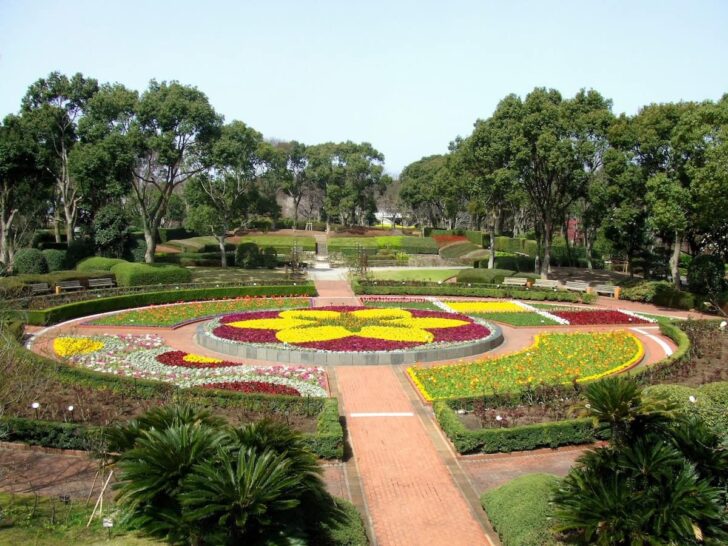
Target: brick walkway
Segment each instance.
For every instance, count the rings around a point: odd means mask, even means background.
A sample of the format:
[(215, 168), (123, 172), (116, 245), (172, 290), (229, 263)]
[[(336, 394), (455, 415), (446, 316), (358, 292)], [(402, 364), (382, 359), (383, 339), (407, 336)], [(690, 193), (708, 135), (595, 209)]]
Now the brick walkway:
[[(350, 440), (364, 489), (368, 508), (377, 542), (381, 546), (397, 545), (470, 546), (492, 544), (479, 523), (435, 448), (392, 368), (388, 367), (339, 367), (336, 372)], [(396, 416), (376, 415), (377, 414), (400, 413), (410, 415)], [(358, 413), (376, 414), (371, 416), (357, 416)]]

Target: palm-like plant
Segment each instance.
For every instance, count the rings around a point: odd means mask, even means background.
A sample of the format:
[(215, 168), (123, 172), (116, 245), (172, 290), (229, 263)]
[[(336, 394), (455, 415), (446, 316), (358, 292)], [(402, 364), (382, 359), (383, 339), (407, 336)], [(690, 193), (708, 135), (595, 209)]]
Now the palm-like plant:
[(197, 423), (189, 423), (162, 429), (152, 429), (143, 431), (134, 443), (134, 447), (122, 453), (116, 462), (121, 480), (116, 485), (119, 491), (118, 502), (123, 506), (130, 524), (143, 530), (152, 536), (165, 539), (173, 543), (186, 543), (196, 524), (184, 517), (179, 500), (183, 482), (194, 466), (214, 456), (230, 439), (223, 431)]
[(577, 409), (578, 413), (592, 417), (595, 425), (607, 425), (611, 431), (612, 442), (616, 444), (623, 444), (631, 439), (642, 437), (649, 432), (661, 429), (671, 422), (674, 415), (674, 406), (665, 400), (644, 395), (638, 384), (629, 378), (618, 376), (591, 383), (585, 389), (586, 402)]
[(267, 450), (260, 452), (253, 448), (239, 449), (236, 456), (229, 450), (221, 450), (214, 459), (197, 465), (185, 480), (180, 498), (187, 519), (195, 521), (207, 544), (268, 544), (277, 542), (286, 543), (292, 535), (300, 534), (300, 521), (296, 521), (294, 510), (301, 505), (300, 493), (303, 477), (293, 471), (291, 461), (286, 455)]

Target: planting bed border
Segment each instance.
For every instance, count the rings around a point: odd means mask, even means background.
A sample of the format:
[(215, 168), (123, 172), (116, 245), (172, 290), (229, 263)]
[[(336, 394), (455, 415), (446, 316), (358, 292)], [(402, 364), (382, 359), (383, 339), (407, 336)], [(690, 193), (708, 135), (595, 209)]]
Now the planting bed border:
[(407, 350), (389, 351), (335, 352), (287, 349), (280, 349), (241, 343), (234, 343), (208, 335), (204, 323), (198, 326), (194, 340), (201, 346), (216, 352), (244, 359), (250, 359), (288, 364), (301, 364), (327, 366), (368, 365), (391, 365), (412, 364), (420, 362), (433, 362), (475, 356), (492, 350), (503, 342), (502, 328), (488, 321), (485, 326), (490, 330), (490, 334), (483, 339), (451, 346), (427, 348), (427, 346)]

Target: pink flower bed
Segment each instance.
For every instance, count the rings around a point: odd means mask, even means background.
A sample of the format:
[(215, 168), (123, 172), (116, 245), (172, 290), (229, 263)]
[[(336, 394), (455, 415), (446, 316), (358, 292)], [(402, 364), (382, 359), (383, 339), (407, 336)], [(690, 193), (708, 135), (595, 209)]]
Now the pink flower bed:
[(202, 388), (211, 389), (231, 390), (236, 392), (265, 394), (274, 395), (301, 396), (300, 392), (290, 386), (269, 383), (256, 381), (235, 381), (233, 382), (227, 382), (213, 383), (202, 385)]
[(568, 320), (571, 325), (600, 325), (623, 324), (649, 324), (649, 321), (618, 311), (610, 310), (588, 310), (584, 311), (553, 311), (552, 314), (561, 318)]

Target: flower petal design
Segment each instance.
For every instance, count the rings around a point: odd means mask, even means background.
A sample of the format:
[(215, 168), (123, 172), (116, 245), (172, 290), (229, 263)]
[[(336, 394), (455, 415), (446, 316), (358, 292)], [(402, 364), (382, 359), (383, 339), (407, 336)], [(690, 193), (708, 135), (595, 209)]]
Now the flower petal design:
[(359, 331), (356, 335), (367, 338), (382, 339), (391, 341), (410, 342), (428, 343), (434, 341), (434, 335), (428, 331), (416, 328), (406, 328), (394, 326), (366, 326)]
[(287, 310), (279, 313), (279, 317), (290, 319), (296, 319), (313, 321), (325, 319), (335, 319), (341, 316), (340, 312), (331, 310), (309, 309), (295, 309), (293, 310)]
[(381, 320), (409, 318), (412, 317), (412, 313), (404, 309), (392, 308), (373, 308), (369, 309), (363, 309), (352, 311), (349, 314), (362, 319), (379, 319)]
[(188, 353), (182, 358), (186, 362), (192, 363), (207, 364), (213, 364), (222, 363), (223, 360), (216, 358), (209, 357), (202, 355)]
[(313, 326), (315, 327), (295, 328), (291, 328), (280, 331), (276, 334), (277, 339), (285, 343), (293, 344), (314, 341), (325, 341), (345, 338), (353, 335), (349, 330), (341, 326)]
[(104, 343), (100, 340), (86, 337), (56, 337), (53, 342), (53, 346), (55, 353), (59, 356), (64, 358), (79, 355), (83, 355), (93, 353), (98, 351), (104, 347)]
[(406, 318), (387, 321), (390, 324), (404, 327), (422, 329), (456, 328), (470, 324), (469, 322), (455, 319), (449, 319), (437, 317), (415, 317), (411, 318)]
[(317, 322), (314, 320), (305, 320), (293, 318), (269, 318), (265, 319), (255, 319), (233, 322), (226, 325), (241, 328), (268, 330), (281, 330), (295, 328), (308, 325), (312, 325)]

